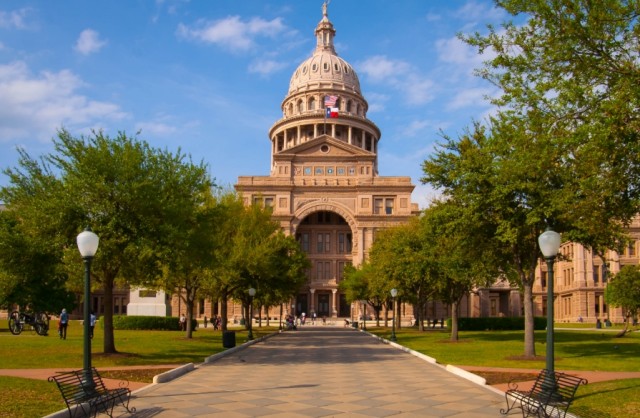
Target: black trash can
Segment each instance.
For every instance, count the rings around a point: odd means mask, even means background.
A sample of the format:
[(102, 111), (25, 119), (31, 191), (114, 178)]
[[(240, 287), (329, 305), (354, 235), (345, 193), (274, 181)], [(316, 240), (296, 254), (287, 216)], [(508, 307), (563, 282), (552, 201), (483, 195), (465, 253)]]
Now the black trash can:
[(352, 327), (355, 329), (358, 329), (358, 321), (353, 321), (352, 323)]
[(224, 331), (222, 335), (222, 339), (223, 347), (226, 348), (232, 348), (236, 346), (236, 340), (235, 331)]

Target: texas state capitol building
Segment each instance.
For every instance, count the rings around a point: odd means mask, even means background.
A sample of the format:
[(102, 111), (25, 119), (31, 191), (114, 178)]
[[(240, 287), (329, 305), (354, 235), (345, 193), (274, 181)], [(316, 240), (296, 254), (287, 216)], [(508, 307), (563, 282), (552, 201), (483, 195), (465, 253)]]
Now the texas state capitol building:
[(337, 54), (334, 47), (335, 29), (328, 17), (325, 3), (322, 18), (315, 29), (316, 47), (312, 56), (300, 64), (291, 77), (288, 92), (281, 105), (283, 118), (275, 122), (269, 131), (271, 146), (271, 173), (267, 176), (239, 176), (235, 189), (242, 194), (246, 204), (256, 203), (273, 207), (273, 220), (278, 221), (285, 232), (295, 236), (311, 262), (307, 285), (295, 299), (295, 314), (316, 312), (319, 317), (349, 317), (355, 314), (338, 288), (346, 264), (360, 265), (366, 258), (375, 237), (376, 230), (402, 224), (418, 213), (418, 205), (410, 201), (414, 187), (409, 177), (383, 177), (378, 174), (378, 146), (381, 136), (380, 130), (367, 116), (368, 104), (361, 91), (358, 77), (352, 66)]

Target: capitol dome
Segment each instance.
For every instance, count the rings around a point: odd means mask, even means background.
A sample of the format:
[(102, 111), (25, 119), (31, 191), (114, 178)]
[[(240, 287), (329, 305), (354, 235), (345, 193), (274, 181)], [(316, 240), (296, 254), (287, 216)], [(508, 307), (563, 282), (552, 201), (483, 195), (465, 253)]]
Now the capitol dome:
[(333, 39), (335, 35), (335, 30), (327, 15), (326, 8), (324, 6), (322, 19), (317, 26), (315, 32), (317, 42), (315, 51), (312, 56), (300, 64), (291, 77), (288, 94), (293, 94), (319, 88), (340, 90), (358, 94), (361, 94), (358, 76), (350, 64), (336, 54)]

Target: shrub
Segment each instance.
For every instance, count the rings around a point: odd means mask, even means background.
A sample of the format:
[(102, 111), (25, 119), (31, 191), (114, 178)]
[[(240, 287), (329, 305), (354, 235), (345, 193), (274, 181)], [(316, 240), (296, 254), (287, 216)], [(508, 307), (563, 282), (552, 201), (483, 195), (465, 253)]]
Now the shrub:
[[(524, 317), (497, 317), (475, 318), (464, 318), (458, 318), (458, 329), (461, 331), (480, 331), (513, 330), (524, 330)], [(544, 330), (546, 327), (546, 317), (534, 317), (534, 330)], [(451, 317), (447, 321), (447, 326), (450, 330), (451, 324)]]
[[(119, 330), (159, 330), (176, 331), (180, 330), (179, 323), (179, 319), (175, 317), (140, 316), (114, 315), (113, 320), (114, 329)], [(197, 330), (197, 321), (192, 318), (192, 330)]]

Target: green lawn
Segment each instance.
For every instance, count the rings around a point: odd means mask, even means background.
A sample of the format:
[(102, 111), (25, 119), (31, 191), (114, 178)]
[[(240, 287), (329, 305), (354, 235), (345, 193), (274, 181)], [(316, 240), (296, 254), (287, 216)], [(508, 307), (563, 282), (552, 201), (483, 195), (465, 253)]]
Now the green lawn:
[[(192, 339), (185, 338), (185, 333), (180, 331), (149, 331), (119, 330), (115, 332), (115, 345), (119, 354), (103, 356), (103, 330), (96, 328), (92, 346), (92, 365), (96, 367), (142, 365), (182, 364), (191, 362), (200, 363), (208, 356), (223, 351), (221, 332), (208, 328), (195, 331)], [(49, 368), (60, 367), (83, 368), (83, 329), (78, 321), (72, 321), (68, 328), (67, 340), (60, 340), (55, 330), (55, 323), (50, 323), (53, 329), (47, 337), (37, 335), (34, 331), (25, 331), (17, 336), (9, 333), (6, 321), (0, 321), (0, 368)], [(276, 327), (254, 327), (254, 339), (274, 331)], [(237, 345), (245, 341), (247, 334), (245, 330), (240, 328), (229, 328), (236, 332)]]
[[(451, 342), (448, 330), (432, 330), (421, 332), (414, 328), (402, 328), (396, 332), (398, 343), (437, 359), (442, 364), (541, 369), (545, 367), (546, 339), (546, 331), (537, 331), (535, 335), (537, 360), (523, 360), (524, 335), (522, 331), (470, 332), (460, 332), (459, 342)], [(616, 332), (596, 331), (576, 331), (561, 329), (555, 329), (555, 368), (569, 370), (620, 371), (640, 371), (640, 332), (629, 333), (624, 338), (616, 338)], [(368, 331), (387, 338), (391, 335), (387, 328), (369, 327)]]

